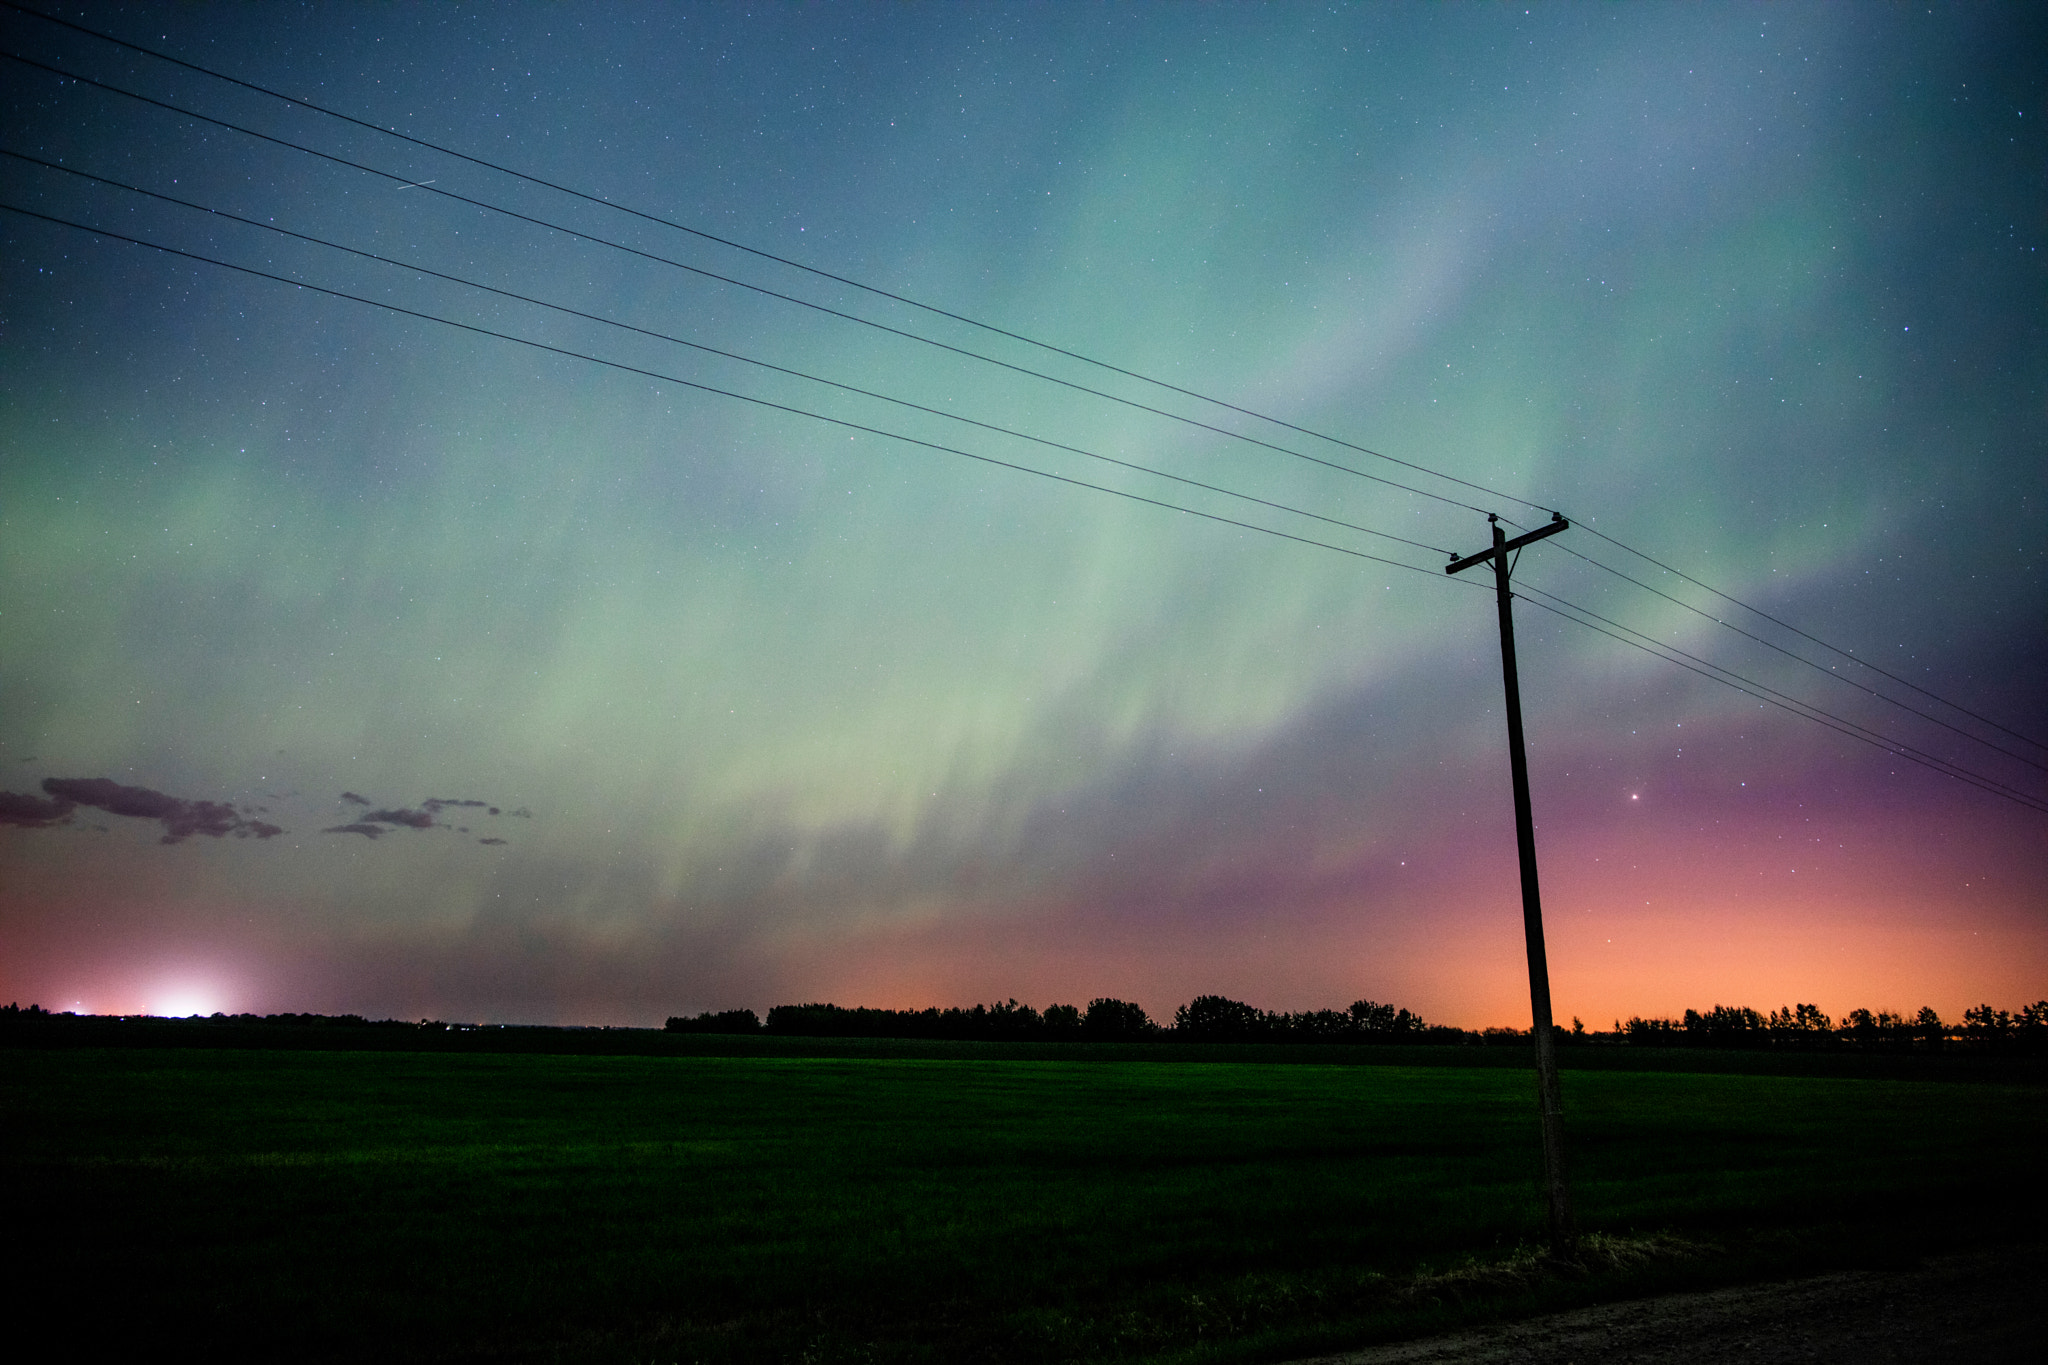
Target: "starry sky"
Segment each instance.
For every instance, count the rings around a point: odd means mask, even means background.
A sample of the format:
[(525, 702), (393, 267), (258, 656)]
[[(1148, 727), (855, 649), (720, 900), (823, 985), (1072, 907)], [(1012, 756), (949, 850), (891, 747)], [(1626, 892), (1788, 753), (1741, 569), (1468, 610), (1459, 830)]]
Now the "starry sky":
[[(315, 1011), (511, 1022), (656, 1024), (671, 1014), (812, 1000), (883, 1006), (1136, 999), (1159, 1017), (1201, 992), (1292, 1010), (1384, 999), (1464, 1027), (1529, 1021), (1495, 607), (1486, 570), (1445, 577), (1446, 559), (1561, 512), (1575, 523), (1518, 561), (1516, 619), (1556, 1013), (1589, 1024), (1718, 1003), (1960, 1011), (2048, 995), (2047, 268), (2042, 19), (2022, 6), (1319, 6), (72, 6), (81, 25), (364, 121), (347, 122), (8, 10), (0, 28), (0, 623), (0, 998), (95, 1012)], [(1749, 694), (1637, 647), (1649, 641), (1739, 674)]]

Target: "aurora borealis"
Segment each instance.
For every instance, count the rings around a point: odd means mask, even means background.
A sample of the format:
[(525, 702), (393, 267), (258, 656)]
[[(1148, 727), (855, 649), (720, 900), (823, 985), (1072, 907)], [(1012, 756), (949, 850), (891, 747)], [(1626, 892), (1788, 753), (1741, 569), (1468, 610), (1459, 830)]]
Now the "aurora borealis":
[[(652, 1024), (669, 1014), (817, 999), (882, 1006), (1134, 998), (1159, 1015), (1205, 991), (1290, 1010), (1390, 999), (1446, 1024), (1528, 1022), (1491, 585), (1443, 578), (1444, 555), (1486, 543), (1484, 511), (1577, 524), (1524, 556), (1516, 579), (2048, 803), (2048, 580), (2048, 269), (2041, 19), (2016, 7), (1290, 6), (183, 7), (84, 5), (68, 18), (193, 63), (1471, 482), (1468, 488), (0, 10), (6, 51), (380, 169), (357, 171), (9, 60), (0, 145), (12, 151), (480, 283), (1421, 542), (1389, 541), (335, 251), (6, 157), (0, 201), (257, 270), (1399, 561), (1353, 558), (5, 212), (0, 222), (0, 788), (35, 802), (123, 787), (232, 807), (236, 825), (165, 842), (166, 823), (92, 804), (0, 825), (0, 998), (94, 1011), (292, 1010), (509, 1021)], [(1719, 1002), (1940, 1010), (2048, 995), (2048, 817), (1546, 613), (1524, 598), (1517, 620), (1557, 1015), (1589, 1024)], [(1454, 499), (1419, 496), (572, 236), (583, 232)], [(1600, 531), (2002, 726), (1901, 687), (1624, 552)], [(1589, 556), (1816, 662), (1806, 666), (1573, 557)]]

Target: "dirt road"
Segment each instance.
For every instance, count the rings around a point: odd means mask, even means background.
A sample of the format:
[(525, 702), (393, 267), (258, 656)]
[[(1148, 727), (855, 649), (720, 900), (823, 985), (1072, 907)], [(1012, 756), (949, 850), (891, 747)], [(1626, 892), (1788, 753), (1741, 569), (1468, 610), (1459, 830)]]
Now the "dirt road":
[(1302, 1365), (1668, 1365), (2019, 1365), (2048, 1365), (2048, 1247), (2035, 1246), (1941, 1257), (1912, 1270), (1842, 1272), (1798, 1281), (1638, 1300), (1298, 1362)]

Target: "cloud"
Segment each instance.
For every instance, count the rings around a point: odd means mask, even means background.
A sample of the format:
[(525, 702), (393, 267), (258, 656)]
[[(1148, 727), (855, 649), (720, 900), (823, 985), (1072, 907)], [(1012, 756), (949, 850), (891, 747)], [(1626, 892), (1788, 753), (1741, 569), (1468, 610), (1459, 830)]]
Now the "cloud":
[[(477, 810), (495, 816), (507, 813), (481, 799), (468, 798), (430, 797), (420, 801), (416, 807), (377, 807), (349, 813), (353, 819), (323, 829), (321, 833), (358, 834), (371, 840), (399, 829), (450, 829), (467, 836), (471, 831), (466, 827), (444, 822), (438, 818), (443, 812), (453, 810)], [(372, 799), (352, 791), (341, 793), (341, 800), (350, 806), (373, 807)], [(507, 840), (495, 838), (479, 838), (478, 843), (503, 846)], [(531, 812), (523, 808), (508, 814), (531, 819)]]
[[(469, 834), (469, 828), (441, 823), (437, 818), (443, 811), (454, 809), (474, 809), (496, 816), (506, 813), (482, 799), (433, 797), (422, 801), (415, 808), (393, 807), (371, 809), (360, 812), (354, 821), (326, 828), (323, 833), (355, 833), (373, 839), (396, 828), (426, 829), (437, 828), (454, 828), (458, 833)], [(344, 792), (341, 799), (347, 803), (366, 807), (372, 804), (369, 799), (353, 792)], [(531, 812), (523, 808), (508, 813), (521, 818), (531, 818)], [(504, 844), (506, 840), (485, 838), (478, 841), (487, 844)]]
[(52, 778), (43, 780), (42, 789), (59, 802), (94, 807), (119, 816), (158, 821), (165, 831), (161, 842), (172, 845), (198, 833), (217, 839), (231, 833), (241, 837), (269, 838), (284, 831), (275, 826), (241, 817), (229, 803), (180, 798), (147, 788), (127, 786), (105, 778)]
[(435, 823), (433, 815), (424, 810), (408, 809), (381, 809), (368, 812), (362, 817), (365, 821), (419, 829), (432, 828)]
[(46, 801), (31, 795), (0, 791), (0, 825), (14, 825), (26, 828), (41, 828), (67, 821), (75, 807), (73, 802), (65, 800)]

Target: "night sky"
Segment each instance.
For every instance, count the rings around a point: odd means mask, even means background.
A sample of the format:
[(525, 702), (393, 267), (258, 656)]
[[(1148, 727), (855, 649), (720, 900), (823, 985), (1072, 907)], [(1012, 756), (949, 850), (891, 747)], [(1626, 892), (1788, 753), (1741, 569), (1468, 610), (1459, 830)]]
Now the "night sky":
[[(9, 59), (0, 87), (4, 149), (203, 206), (214, 215), (6, 156), (4, 203), (629, 367), (614, 368), (31, 218), (0, 212), (0, 999), (101, 1013), (294, 1010), (493, 1021), (657, 1024), (669, 1014), (814, 1000), (883, 1006), (1134, 998), (1160, 1017), (1201, 992), (1292, 1010), (1384, 999), (1465, 1027), (1529, 1022), (1495, 612), (1487, 573), (1442, 574), (1504, 519), (1576, 523), (1522, 555), (1516, 615), (1556, 1009), (1589, 1025), (1717, 1003), (1941, 1011), (2048, 995), (2048, 748), (2048, 397), (2048, 30), (2023, 6), (721, 6), (84, 6), (64, 13), (89, 27), (615, 204), (959, 315), (953, 319), (4, 11), (7, 52), (374, 168), (346, 167)], [(1543, 609), (1541, 591), (1833, 714), (1829, 729)], [(1342, 554), (875, 434), (885, 431), (1359, 552)], [(1855, 725), (2023, 796), (1986, 791), (1842, 732)], [(922, 405), (921, 411), (685, 346), (689, 342)], [(630, 331), (408, 269), (416, 266), (646, 330)], [(389, 258), (393, 266), (220, 217), (224, 212)], [(1667, 570), (1678, 570), (1848, 653), (1834, 653)], [(1166, 480), (1147, 469), (1255, 495), (1328, 521)], [(1019, 340), (1027, 337), (1179, 386), (1181, 393)], [(1190, 427), (1072, 385), (1209, 423)]]

